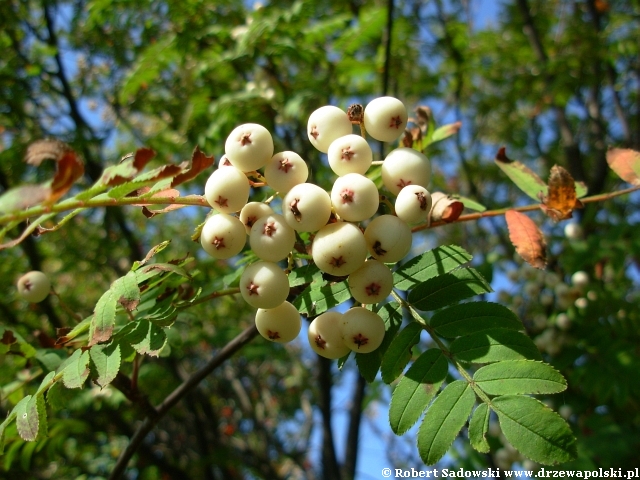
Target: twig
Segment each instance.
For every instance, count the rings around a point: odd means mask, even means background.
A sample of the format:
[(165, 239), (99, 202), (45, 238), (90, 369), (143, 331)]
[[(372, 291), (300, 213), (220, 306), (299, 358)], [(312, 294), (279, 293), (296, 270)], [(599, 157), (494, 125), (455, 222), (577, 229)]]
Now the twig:
[(109, 477), (109, 480), (114, 480), (120, 478), (125, 471), (128, 463), (144, 440), (147, 435), (167, 412), (176, 404), (188, 393), (192, 390), (207, 376), (253, 339), (258, 334), (255, 324), (242, 332), (226, 345), (200, 369), (195, 372), (169, 395), (165, 399), (161, 404), (156, 407), (156, 413), (146, 417), (131, 439), (129, 444), (119, 457), (114, 468)]

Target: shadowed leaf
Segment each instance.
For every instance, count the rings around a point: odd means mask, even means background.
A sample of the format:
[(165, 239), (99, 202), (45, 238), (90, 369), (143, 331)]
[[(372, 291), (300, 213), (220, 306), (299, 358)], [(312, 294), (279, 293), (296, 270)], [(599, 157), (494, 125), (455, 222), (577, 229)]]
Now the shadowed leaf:
[(506, 212), (505, 217), (509, 232), (509, 237), (517, 252), (527, 263), (536, 268), (540, 269), (544, 269), (546, 265), (546, 243), (542, 233), (535, 223), (529, 217), (522, 213), (514, 210), (510, 210)]
[(490, 411), (488, 405), (482, 402), (473, 413), (470, 421), (468, 433), (471, 446), (477, 451), (481, 453), (488, 453), (490, 450), (490, 446), (486, 439), (486, 435), (488, 431), (490, 415)]

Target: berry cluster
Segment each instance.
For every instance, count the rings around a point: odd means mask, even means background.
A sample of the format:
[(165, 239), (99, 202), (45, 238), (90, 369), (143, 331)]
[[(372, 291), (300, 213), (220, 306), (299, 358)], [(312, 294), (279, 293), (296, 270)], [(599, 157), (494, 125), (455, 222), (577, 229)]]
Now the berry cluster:
[[(374, 182), (365, 175), (373, 162), (372, 150), (364, 135), (365, 130), (375, 140), (394, 143), (404, 134), (408, 119), (407, 109), (400, 100), (390, 97), (381, 97), (370, 102), (364, 109), (359, 105), (350, 106), (348, 113), (334, 106), (321, 107), (309, 116), (307, 131), (309, 140), (319, 151), (327, 154), (329, 165), (337, 177), (330, 192), (312, 183), (307, 183), (309, 171), (306, 162), (295, 152), (287, 151), (274, 154), (274, 143), (269, 131), (257, 123), (237, 126), (226, 139), (224, 156), (206, 183), (205, 198), (217, 213), (206, 220), (201, 233), (201, 244), (206, 252), (217, 259), (227, 259), (241, 253), (248, 234), (250, 247), (260, 260), (246, 267), (240, 279), (239, 288), (244, 301), (257, 308), (256, 325), (261, 335), (271, 341), (286, 343), (297, 337), (301, 328), (301, 318), (295, 307), (288, 302), (289, 284), (287, 273), (277, 263), (287, 258), (293, 266), (294, 250), (300, 250), (301, 233), (307, 232), (311, 241), (310, 251), (313, 261), (322, 272), (337, 277), (348, 277), (348, 285), (353, 298), (360, 306), (349, 309), (346, 313), (326, 312), (313, 320), (309, 328), (309, 341), (314, 351), (327, 358), (338, 358), (353, 350), (360, 353), (371, 352), (380, 346), (385, 333), (384, 322), (378, 314), (363, 307), (386, 300), (393, 288), (393, 277), (388, 265), (400, 261), (411, 249), (412, 234), (410, 225), (427, 221), (433, 201), (427, 187), (431, 174), (430, 162), (423, 154), (411, 148), (397, 148), (389, 153), (382, 163), (381, 174), (385, 189), (396, 197), (394, 212), (377, 216), (381, 197)], [(266, 202), (248, 202), (251, 186), (267, 185), (277, 192)], [(362, 136), (353, 134), (354, 124), (361, 126)]]

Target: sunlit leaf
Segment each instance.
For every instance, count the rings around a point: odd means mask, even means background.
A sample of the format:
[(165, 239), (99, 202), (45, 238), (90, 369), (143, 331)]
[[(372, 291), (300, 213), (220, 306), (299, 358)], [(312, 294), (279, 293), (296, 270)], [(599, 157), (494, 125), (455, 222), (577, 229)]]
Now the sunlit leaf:
[(491, 288), (480, 274), (474, 268), (466, 267), (430, 279), (418, 285), (411, 290), (408, 297), (409, 302), (415, 307), (420, 310), (427, 311), (435, 310), (467, 298), (480, 294), (492, 292)]
[(523, 326), (521, 322), (515, 314), (508, 308), (499, 304), (488, 302), (471, 302), (453, 306), (437, 312), (433, 315), (430, 321), (430, 325), (438, 334), (448, 338), (458, 337), (496, 328), (502, 328), (514, 330), (522, 330)]
[(404, 264), (394, 272), (394, 287), (401, 290), (407, 290), (418, 284), (423, 282), (429, 279), (450, 271), (470, 261), (473, 257), (462, 248), (454, 245), (440, 246), (415, 257)]
[(547, 194), (547, 185), (537, 174), (520, 162), (511, 160), (507, 157), (505, 148), (501, 147), (495, 159), (497, 165), (515, 184), (523, 192), (536, 201), (540, 201), (541, 197)]
[(391, 383), (400, 375), (412, 357), (412, 349), (420, 340), (420, 336), (424, 328), (418, 322), (412, 322), (406, 327), (393, 339), (382, 360), (381, 367), (382, 378), (385, 383)]
[(486, 439), (486, 435), (488, 431), (490, 415), (490, 410), (487, 404), (481, 403), (474, 411), (470, 420), (468, 433), (471, 446), (477, 451), (481, 453), (488, 453), (490, 450), (490, 446)]
[(536, 346), (528, 336), (520, 332), (500, 328), (480, 332), (461, 337), (452, 342), (450, 346), (450, 351), (458, 360), (475, 363), (488, 363), (506, 360), (513, 360), (526, 359), (541, 360), (540, 354)]
[(503, 361), (484, 366), (475, 373), (473, 378), (477, 385), (488, 394), (493, 395), (526, 394), (550, 394), (562, 392), (567, 388), (566, 380), (557, 370), (545, 363), (528, 360), (514, 360), (510, 361)]
[(608, 150), (606, 157), (609, 167), (623, 180), (633, 185), (640, 185), (640, 152), (630, 149), (613, 148), (613, 149)]
[(536, 268), (540, 269), (544, 269), (546, 265), (546, 243), (543, 235), (539, 228), (529, 217), (522, 213), (514, 210), (509, 210), (505, 213), (505, 217), (509, 232), (509, 237), (517, 252), (527, 263)]

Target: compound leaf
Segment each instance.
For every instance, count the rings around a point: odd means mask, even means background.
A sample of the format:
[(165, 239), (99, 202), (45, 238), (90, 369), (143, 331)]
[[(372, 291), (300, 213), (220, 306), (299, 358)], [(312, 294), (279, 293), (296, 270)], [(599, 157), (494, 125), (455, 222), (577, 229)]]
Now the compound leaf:
[(484, 278), (474, 269), (469, 267), (465, 267), (430, 279), (418, 285), (411, 290), (408, 297), (409, 302), (415, 307), (420, 310), (427, 311), (435, 310), (470, 297), (480, 294), (492, 292), (491, 288)]
[(477, 451), (481, 453), (487, 453), (490, 451), (490, 447), (486, 439), (486, 435), (489, 426), (490, 410), (487, 404), (482, 403), (474, 411), (470, 420), (468, 433), (471, 446)]
[(402, 435), (415, 424), (439, 389), (446, 377), (448, 363), (441, 350), (437, 349), (430, 349), (419, 356), (400, 381), (393, 393), (389, 410), (389, 419), (392, 430), (398, 435)]
[(491, 408), (497, 413), (502, 431), (509, 442), (525, 456), (536, 462), (543, 464), (553, 464), (566, 462), (576, 458), (576, 441), (568, 424), (556, 413), (539, 401), (531, 397), (518, 395), (507, 395), (491, 399)]
[(486, 330), (500, 328), (515, 330), (520, 330), (523, 328), (522, 324), (515, 314), (508, 308), (499, 304), (481, 301), (483, 302), (473, 302), (456, 305), (437, 312), (433, 315), (430, 321), (430, 325), (440, 335), (447, 338), (452, 338), (467, 335)]
[(412, 322), (406, 327), (394, 338), (389, 347), (382, 360), (381, 369), (383, 381), (388, 384), (394, 381), (402, 372), (410, 360), (412, 355), (412, 348), (419, 342), (421, 333), (423, 329), (421, 325), (416, 322)]
[(140, 291), (137, 280), (135, 271), (129, 271), (126, 275), (116, 280), (111, 287), (113, 294), (119, 304), (129, 311), (135, 310), (140, 302)]
[(558, 393), (567, 389), (567, 383), (563, 376), (551, 366), (545, 363), (529, 360), (513, 360), (509, 361), (503, 361), (481, 367), (474, 375), (474, 379), (477, 385), (489, 395), (530, 394), (549, 394)]
[(448, 272), (470, 261), (473, 257), (462, 248), (454, 245), (440, 246), (413, 258), (399, 268), (394, 273), (394, 287), (400, 290), (407, 290), (429, 279)]
[(418, 450), (423, 461), (428, 465), (432, 465), (442, 458), (449, 449), (459, 432), (466, 422), (470, 414), (476, 399), (475, 395), (468, 382), (457, 380), (448, 385), (436, 398), (425, 414), (418, 433)]
[(537, 348), (528, 336), (520, 332), (499, 328), (476, 333), (456, 339), (450, 344), (450, 351), (458, 360), (475, 363), (489, 363), (507, 360), (532, 359), (541, 361), (541, 356)]

